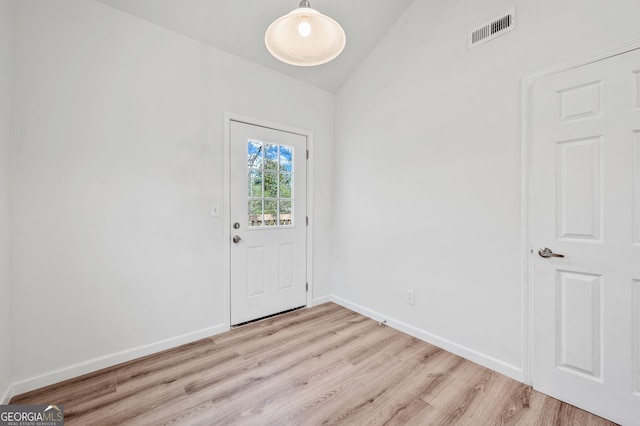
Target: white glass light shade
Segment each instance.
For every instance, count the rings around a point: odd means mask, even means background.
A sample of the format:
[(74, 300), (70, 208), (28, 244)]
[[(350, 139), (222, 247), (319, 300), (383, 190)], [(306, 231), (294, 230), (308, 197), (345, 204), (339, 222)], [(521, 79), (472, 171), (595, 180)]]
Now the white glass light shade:
[(334, 20), (309, 7), (300, 7), (274, 21), (268, 28), (265, 35), (265, 44), (270, 53), (279, 60), (292, 65), (303, 66), (313, 66), (322, 64), (330, 61), (337, 57), (344, 49), (346, 42), (346, 35), (341, 26)]

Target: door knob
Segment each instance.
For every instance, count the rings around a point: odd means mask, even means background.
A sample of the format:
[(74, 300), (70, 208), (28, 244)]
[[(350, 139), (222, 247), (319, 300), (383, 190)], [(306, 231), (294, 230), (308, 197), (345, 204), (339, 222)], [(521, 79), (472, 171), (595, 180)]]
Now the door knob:
[(237, 244), (238, 243), (241, 241), (241, 237), (237, 235), (235, 235), (232, 239), (233, 242)]
[(556, 257), (562, 258), (566, 257), (562, 254), (553, 253), (551, 249), (544, 247), (539, 250), (538, 253), (541, 257), (545, 258)]

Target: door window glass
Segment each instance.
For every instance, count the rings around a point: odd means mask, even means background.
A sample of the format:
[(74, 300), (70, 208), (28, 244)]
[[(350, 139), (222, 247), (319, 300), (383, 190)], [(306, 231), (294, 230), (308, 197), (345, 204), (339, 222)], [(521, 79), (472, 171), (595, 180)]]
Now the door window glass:
[(248, 177), (248, 224), (249, 228), (284, 226), (292, 226), (294, 222), (293, 177), (293, 147), (249, 140), (247, 153)]

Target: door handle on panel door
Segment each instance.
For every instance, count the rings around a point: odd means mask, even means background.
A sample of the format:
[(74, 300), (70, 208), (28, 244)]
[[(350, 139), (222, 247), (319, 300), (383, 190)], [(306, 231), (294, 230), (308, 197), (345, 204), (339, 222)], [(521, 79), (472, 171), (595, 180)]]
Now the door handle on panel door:
[(538, 253), (541, 257), (545, 258), (556, 257), (562, 258), (566, 257), (562, 254), (555, 253), (550, 249), (546, 247), (539, 249)]
[(235, 235), (232, 239), (233, 242), (237, 244), (241, 241), (241, 237), (237, 235)]

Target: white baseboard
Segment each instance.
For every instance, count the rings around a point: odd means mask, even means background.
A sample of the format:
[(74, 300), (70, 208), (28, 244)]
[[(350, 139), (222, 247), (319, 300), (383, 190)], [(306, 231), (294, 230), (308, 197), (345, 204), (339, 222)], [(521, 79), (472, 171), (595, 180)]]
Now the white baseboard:
[(77, 377), (125, 362), (156, 353), (205, 338), (213, 336), (229, 330), (228, 326), (221, 324), (215, 326), (167, 339), (161, 341), (92, 359), (35, 377), (22, 380), (13, 384), (11, 388), (8, 392), (7, 398), (47, 386), (66, 380)]
[(0, 400), (0, 405), (7, 405), (12, 397), (12, 391), (11, 393), (12, 388), (10, 386), (5, 392), (1, 399)]
[(330, 302), (332, 301), (332, 297), (330, 296), (322, 296), (324, 297), (320, 297), (312, 299), (309, 307), (311, 307)]
[[(96, 358), (41, 375), (16, 382), (6, 391), (0, 402), (6, 405), (13, 396), (17, 395), (96, 371), (145, 356), (225, 332), (229, 330), (228, 325), (220, 324), (215, 326), (171, 338), (147, 345)], [(524, 382), (523, 369), (478, 352), (443, 338), (354, 303), (336, 296), (325, 296), (313, 299), (310, 306), (314, 306), (329, 302), (333, 302), (378, 321), (386, 320), (386, 325), (488, 368), (519, 381)]]
[(336, 296), (331, 296), (331, 301), (370, 318), (380, 322), (386, 319), (386, 325), (398, 330), (464, 358), (509, 377), (521, 382), (524, 381), (523, 369), (505, 362), (470, 349), (456, 343), (397, 320), (393, 319), (374, 311)]

